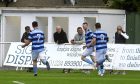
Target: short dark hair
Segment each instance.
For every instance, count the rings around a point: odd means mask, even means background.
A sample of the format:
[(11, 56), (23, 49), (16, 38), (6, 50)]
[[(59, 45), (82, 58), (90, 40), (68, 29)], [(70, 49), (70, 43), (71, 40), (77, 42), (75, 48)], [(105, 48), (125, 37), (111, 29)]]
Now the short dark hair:
[(84, 22), (83, 25), (85, 24), (89, 25), (88, 24), (87, 22)]
[(77, 30), (80, 29), (82, 29), (82, 27), (78, 27)]
[(96, 29), (101, 28), (101, 24), (100, 23), (96, 23), (95, 25)]
[(38, 22), (37, 21), (33, 21), (32, 24), (33, 27), (37, 27), (38, 26)]
[(30, 30), (30, 28), (31, 27), (27, 26), (26, 25), (25, 30)]

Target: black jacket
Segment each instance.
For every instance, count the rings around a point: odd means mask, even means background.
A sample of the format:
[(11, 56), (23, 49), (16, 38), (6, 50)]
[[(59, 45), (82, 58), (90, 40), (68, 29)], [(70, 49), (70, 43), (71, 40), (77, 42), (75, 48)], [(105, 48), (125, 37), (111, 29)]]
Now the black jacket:
[(53, 34), (54, 39), (55, 43), (59, 44), (68, 43), (68, 41), (66, 33), (62, 30), (60, 33), (56, 32)]
[[(115, 36), (115, 43), (118, 44), (116, 43), (121, 44), (126, 43), (126, 39), (120, 34), (119, 35), (116, 31)], [(124, 31), (123, 33), (125, 33)]]
[(21, 42), (25, 43), (24, 42), (24, 39), (28, 40), (28, 34), (30, 34), (26, 32), (22, 35)]

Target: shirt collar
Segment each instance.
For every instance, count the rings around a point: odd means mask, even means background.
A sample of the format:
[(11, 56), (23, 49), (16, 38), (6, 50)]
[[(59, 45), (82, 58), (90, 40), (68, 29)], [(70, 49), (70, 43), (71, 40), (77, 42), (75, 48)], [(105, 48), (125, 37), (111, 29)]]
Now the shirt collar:
[(34, 30), (38, 29), (38, 27), (35, 27)]
[(100, 28), (98, 29), (96, 29), (96, 31), (100, 31), (102, 29)]
[(87, 28), (86, 32), (89, 31), (91, 30), (88, 28)]

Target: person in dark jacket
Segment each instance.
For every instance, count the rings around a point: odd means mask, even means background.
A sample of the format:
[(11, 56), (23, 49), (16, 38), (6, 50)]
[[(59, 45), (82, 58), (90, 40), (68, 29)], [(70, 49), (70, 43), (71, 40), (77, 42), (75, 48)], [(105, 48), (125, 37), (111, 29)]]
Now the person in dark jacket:
[(66, 33), (64, 31), (61, 27), (62, 26), (56, 26), (56, 31), (53, 36), (54, 36), (54, 39), (55, 43), (59, 44), (68, 43), (69, 43), (67, 37)]
[(22, 36), (21, 41), (21, 42), (25, 43), (26, 40), (28, 40), (28, 36), (29, 32), (31, 32), (30, 28), (31, 27), (27, 26), (25, 27), (25, 31)]
[[(125, 44), (127, 39), (129, 39), (129, 36), (125, 33), (127, 32), (124, 32), (121, 26), (117, 26), (117, 30), (115, 34), (115, 44)], [(122, 71), (117, 71), (113, 74), (120, 74), (121, 72)], [(125, 69), (122, 73), (122, 75), (125, 75), (126, 74)], [(111, 74), (113, 71), (112, 69)]]
[[(54, 39), (54, 42), (58, 44), (69, 43), (67, 37), (66, 33), (64, 31), (61, 27), (62, 26), (56, 26), (56, 31), (53, 35)], [(69, 73), (70, 71), (70, 69), (63, 69), (63, 73)]]
[(115, 34), (115, 44), (125, 44), (127, 39), (129, 39), (129, 37), (123, 30), (121, 26), (117, 26), (117, 32)]
[[(28, 39), (28, 35), (30, 31), (31, 32), (30, 28), (31, 27), (27, 26), (25, 27), (25, 31), (22, 36), (21, 41), (21, 42), (25, 43)], [(33, 70), (33, 68), (29, 68), (28, 67), (27, 72), (32, 72)]]

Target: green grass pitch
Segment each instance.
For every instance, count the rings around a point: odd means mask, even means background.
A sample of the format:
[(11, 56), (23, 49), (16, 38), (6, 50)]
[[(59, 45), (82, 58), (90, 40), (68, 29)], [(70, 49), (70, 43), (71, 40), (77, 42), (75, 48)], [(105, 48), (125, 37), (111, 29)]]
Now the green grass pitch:
[[(36, 77), (33, 76), (33, 73), (24, 71), (7, 70), (0, 70), (0, 84), (140, 84), (140, 72), (138, 71), (127, 71), (127, 74), (125, 75), (110, 75), (108, 71), (106, 73), (103, 77), (98, 76), (96, 71), (93, 71), (89, 74), (82, 73), (80, 70), (72, 70), (72, 72), (70, 73), (64, 74), (66, 73), (62, 73), (62, 70), (53, 70), (55, 69), (48, 71), (43, 70), (39, 70), (38, 72), (38, 76)], [(16, 83), (12, 81), (17, 81), (22, 83)]]

